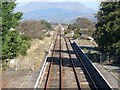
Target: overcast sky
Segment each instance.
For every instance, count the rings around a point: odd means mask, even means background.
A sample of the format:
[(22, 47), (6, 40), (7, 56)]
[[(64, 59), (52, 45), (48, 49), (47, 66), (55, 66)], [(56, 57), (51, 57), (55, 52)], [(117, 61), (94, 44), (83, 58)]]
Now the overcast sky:
[(93, 10), (98, 10), (99, 2), (101, 0), (17, 0), (17, 3), (19, 3), (18, 6), (22, 6), (30, 2), (80, 2), (90, 8), (95, 9)]

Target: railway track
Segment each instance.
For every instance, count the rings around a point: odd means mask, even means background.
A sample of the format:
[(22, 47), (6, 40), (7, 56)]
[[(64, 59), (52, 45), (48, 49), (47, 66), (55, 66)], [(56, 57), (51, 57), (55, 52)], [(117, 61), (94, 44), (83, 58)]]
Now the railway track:
[[(56, 37), (53, 47), (50, 52), (48, 58), (47, 56), (47, 60), (44, 62), (47, 63), (43, 65), (43, 68), (40, 73), (40, 76), (37, 81), (35, 86), (35, 90), (37, 88), (45, 89), (43, 90), (54, 89), (52, 88), (61, 90), (65, 88), (72, 88), (76, 90), (87, 89), (95, 89), (97, 90), (103, 88), (112, 89), (107, 84), (106, 82), (97, 71), (94, 70), (92, 70), (96, 72), (89, 72), (91, 71), (90, 68), (94, 69), (92, 68), (95, 68), (89, 65), (89, 67), (85, 64), (83, 64), (87, 62), (83, 62), (82, 59), (84, 60), (84, 58), (79, 56), (84, 55), (79, 52), (78, 51), (78, 47), (74, 46), (75, 42), (74, 44), (72, 43), (71, 42), (69, 38), (62, 35), (61, 34), (60, 30), (59, 28), (59, 32)], [(100, 76), (100, 79), (103, 79), (103, 80), (99, 80), (102, 82), (99, 82), (98, 84), (99, 79)], [(102, 85), (102, 83), (104, 84), (103, 87), (98, 85)], [(95, 79), (94, 76), (95, 75), (98, 75)], [(98, 80), (95, 81), (95, 80), (97, 78)], [(94, 74), (94, 75), (93, 74), (90, 73), (96, 73)], [(92, 74), (93, 76), (91, 76)]]
[(56, 46), (58, 35), (57, 35), (53, 49), (52, 56), (50, 60), (50, 62), (48, 70), (47, 77), (45, 83), (45, 90), (46, 90), (50, 81), (51, 74), (53, 66), (54, 59), (54, 55)]
[(49, 88), (62, 88), (62, 61), (61, 56), (62, 58), (61, 49), (61, 38), (60, 34), (57, 34), (55, 42), (52, 51), (51, 49), (51, 53), (50, 58), (49, 56), (46, 62), (48, 62), (47, 66), (46, 64), (46, 68), (42, 81), (42, 83), (40, 83), (40, 88), (44, 88), (44, 90), (48, 89)]
[[(74, 54), (73, 56), (70, 52), (70, 50), (74, 51), (71, 46), (71, 42), (69, 38), (65, 37), (64, 37), (66, 44), (67, 50), (69, 55), (73, 70), (76, 80), (78, 88), (78, 90), (80, 90), (84, 88), (95, 89), (97, 89), (96, 85), (95, 85), (90, 76), (89, 73), (85, 73), (88, 71), (84, 68), (83, 62), (82, 64), (76, 56), (76, 55), (75, 51), (73, 54)], [(69, 46), (68, 44), (69, 42)], [(75, 61), (74, 59), (75, 57)]]

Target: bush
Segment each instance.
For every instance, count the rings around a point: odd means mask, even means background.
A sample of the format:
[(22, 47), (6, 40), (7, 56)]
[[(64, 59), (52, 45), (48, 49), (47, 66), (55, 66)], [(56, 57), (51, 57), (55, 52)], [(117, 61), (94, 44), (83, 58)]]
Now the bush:
[(30, 45), (27, 40), (24, 39), (26, 38), (22, 38), (18, 31), (14, 30), (16, 31), (9, 31), (7, 35), (5, 36), (4, 37), (4, 41), (2, 41), (2, 59), (12, 59), (20, 54), (25, 55), (27, 50), (28, 49)]
[(43, 39), (46, 33), (47, 32), (51, 30), (52, 29), (52, 25), (46, 21), (42, 20), (41, 21), (33, 20), (28, 20), (30, 21), (26, 20), (24, 21), (22, 21), (17, 28), (20, 32), (24, 33), (26, 39), (32, 38), (36, 38)]
[(21, 38), (24, 40), (28, 41), (32, 39), (32, 37), (27, 35), (21, 35)]
[(2, 62), (2, 69), (5, 70), (9, 67), (8, 66), (7, 62), (3, 61), (5, 62)]
[(21, 44), (21, 50), (20, 48), (19, 53), (22, 55), (26, 55), (28, 53), (26, 52), (29, 47), (30, 47), (30, 43), (28, 41), (24, 40), (23, 40)]
[(73, 38), (75, 39), (79, 38), (79, 34), (74, 34)]
[(65, 35), (69, 33), (67, 32), (66, 30), (64, 33)]

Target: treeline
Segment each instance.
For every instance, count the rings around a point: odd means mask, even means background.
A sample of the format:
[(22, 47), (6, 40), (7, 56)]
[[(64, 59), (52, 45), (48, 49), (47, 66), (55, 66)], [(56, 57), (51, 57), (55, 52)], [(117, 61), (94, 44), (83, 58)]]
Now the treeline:
[(2, 27), (0, 32), (2, 32), (1, 38), (2, 36), (2, 60), (5, 61), (7, 60), (5, 59), (12, 59), (17, 56), (21, 54), (24, 55), (26, 55), (26, 52), (29, 47), (30, 47), (30, 43), (27, 41), (23, 35), (21, 35), (19, 31), (15, 29), (16, 27), (17, 25), (18, 27), (18, 23), (22, 16), (22, 13), (20, 12), (14, 13), (13, 11), (16, 6), (15, 2), (8, 2), (2, 1), (0, 4), (1, 7), (0, 12), (1, 12), (0, 16), (2, 19), (1, 27)]
[(75, 29), (91, 29), (95, 28), (94, 23), (87, 19), (88, 18), (78, 17), (73, 23), (68, 26), (68, 28), (73, 30), (73, 29), (77, 28)]
[(114, 61), (120, 64), (120, 1), (117, 2), (102, 2), (100, 5), (100, 9), (96, 16), (97, 19), (96, 30), (93, 36), (94, 36), (94, 38), (98, 45), (101, 52), (104, 53), (109, 53), (110, 55), (110, 57), (112, 57)]
[(0, 3), (1, 9), (0, 9), (1, 11), (0, 12), (3, 14), (0, 14), (0, 17), (2, 17), (1, 29), (2, 35), (1, 34), (2, 40), (2, 58), (3, 62), (7, 60), (5, 59), (12, 59), (17, 56), (20, 55), (26, 55), (26, 52), (27, 50), (30, 46), (30, 44), (28, 40), (26, 40), (25, 36), (21, 34), (20, 33), (19, 31), (15, 29), (17, 27), (18, 23), (22, 16), (22, 13), (20, 12), (14, 13), (13, 11), (16, 6), (15, 2), (4, 2), (4, 1)]
[(52, 30), (52, 25), (48, 22), (44, 20), (38, 20), (40, 21), (34, 20), (27, 20), (20, 22), (18, 27), (17, 28), (19, 31), (27, 37), (30, 38), (34, 38), (43, 39), (45, 35), (46, 32), (47, 34), (47, 32)]
[[(48, 22), (44, 20), (36, 21), (32, 20), (28, 21), (29, 20), (22, 21), (24, 20), (20, 21), (22, 18), (23, 13), (19, 12), (14, 12), (14, 8), (16, 7), (16, 3), (14, 2), (8, 2), (2, 1), (0, 4), (1, 7), (0, 12), (3, 14), (0, 14), (0, 16), (2, 19), (1, 24), (0, 22), (1, 26), (0, 27), (2, 27), (0, 31), (0, 38), (2, 38), (2, 57), (1, 57), (3, 62), (8, 62), (9, 59), (13, 59), (17, 56), (21, 55), (25, 55), (27, 54), (27, 50), (30, 46), (30, 40), (33, 38), (43, 39), (44, 36), (46, 32), (50, 31), (52, 28), (51, 24)], [(4, 64), (3, 65), (4, 67)]]
[(68, 25), (68, 29), (66, 31), (65, 29), (65, 34), (70, 33), (71, 33), (72, 30), (74, 33), (73, 39), (74, 37), (74, 39), (79, 38), (81, 33), (84, 34), (91, 36), (92, 36), (92, 35), (94, 31), (95, 27), (94, 23), (87, 19), (88, 18), (78, 17), (74, 22)]

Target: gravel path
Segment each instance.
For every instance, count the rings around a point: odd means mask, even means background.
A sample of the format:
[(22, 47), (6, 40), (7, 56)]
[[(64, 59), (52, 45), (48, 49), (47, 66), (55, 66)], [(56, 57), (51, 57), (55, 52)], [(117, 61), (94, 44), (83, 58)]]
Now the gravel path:
[(120, 67), (117, 66), (107, 65), (96, 63), (93, 64), (98, 68), (98, 69), (101, 73), (106, 79), (113, 88), (118, 89), (120, 90)]
[[(0, 78), (1, 81), (0, 84), (2, 83), (2, 88), (10, 88), (12, 90), (11, 88), (34, 88), (34, 86), (38, 77), (40, 69), (41, 69), (42, 64), (44, 60), (45, 53), (44, 52), (50, 45), (47, 43), (45, 42), (49, 42), (52, 40), (50, 39), (45, 39), (44, 43), (42, 43), (33, 41), (31, 48), (27, 51), (29, 51), (27, 56), (23, 57), (22, 56), (23, 60), (27, 60), (26, 62), (24, 61), (25, 62), (19, 64), (22, 64), (20, 68), (21, 69), (17, 69), (19, 70), (13, 68), (12, 70), (11, 68), (5, 71), (0, 72), (2, 73), (1, 76), (3, 78)], [(28, 70), (27, 68), (26, 70), (25, 65), (30, 64), (31, 64), (31, 63), (33, 60), (37, 62), (33, 64), (35, 65), (27, 66)], [(34, 67), (34, 69), (31, 69), (31, 66), (35, 66)], [(41, 54), (40, 52), (42, 51), (43, 53)], [(37, 42), (38, 43), (40, 44), (38, 46)], [(35, 42), (36, 44), (34, 47)], [(37, 39), (36, 41), (38, 41)], [(25, 70), (23, 69), (25, 68)]]

